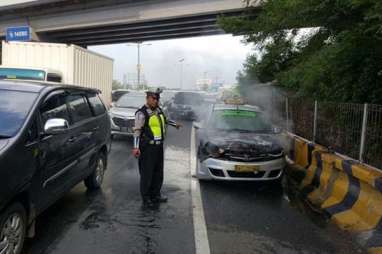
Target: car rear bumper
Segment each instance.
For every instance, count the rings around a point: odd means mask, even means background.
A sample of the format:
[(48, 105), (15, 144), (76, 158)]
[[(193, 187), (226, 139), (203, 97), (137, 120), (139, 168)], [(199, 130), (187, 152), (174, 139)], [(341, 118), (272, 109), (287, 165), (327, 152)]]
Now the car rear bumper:
[[(284, 169), (286, 165), (285, 158), (281, 158), (269, 161), (261, 162), (254, 162), (248, 163), (222, 160), (210, 158), (202, 162), (198, 161), (196, 176), (200, 179), (213, 180), (236, 181), (262, 181), (277, 180), (282, 176)], [(256, 171), (250, 172), (238, 172), (234, 170), (236, 165), (254, 166), (258, 168)]]
[(196, 118), (196, 115), (194, 111), (186, 110), (176, 110), (171, 112), (171, 116), (178, 119), (188, 119), (192, 120)]

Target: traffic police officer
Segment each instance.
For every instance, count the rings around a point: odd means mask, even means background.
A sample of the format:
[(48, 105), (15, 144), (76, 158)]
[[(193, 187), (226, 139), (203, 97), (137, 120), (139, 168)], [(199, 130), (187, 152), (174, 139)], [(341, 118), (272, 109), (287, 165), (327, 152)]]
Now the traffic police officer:
[(136, 112), (135, 118), (133, 155), (138, 158), (140, 177), (140, 190), (144, 206), (147, 207), (151, 206), (156, 203), (167, 202), (167, 198), (161, 195), (161, 189), (163, 182), (163, 165), (164, 157), (163, 142), (165, 138), (167, 125), (171, 125), (179, 129), (181, 125), (171, 120), (167, 119), (161, 108), (159, 106), (159, 102), (161, 90), (157, 89), (156, 91), (148, 91), (146, 97), (146, 104)]

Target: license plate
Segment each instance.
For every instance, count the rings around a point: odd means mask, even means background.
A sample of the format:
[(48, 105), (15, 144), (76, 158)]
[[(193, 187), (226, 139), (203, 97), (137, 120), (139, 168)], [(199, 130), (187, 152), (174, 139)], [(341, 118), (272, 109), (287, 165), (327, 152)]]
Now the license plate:
[(260, 168), (259, 166), (253, 165), (235, 165), (235, 171), (238, 172), (255, 172), (259, 170)]

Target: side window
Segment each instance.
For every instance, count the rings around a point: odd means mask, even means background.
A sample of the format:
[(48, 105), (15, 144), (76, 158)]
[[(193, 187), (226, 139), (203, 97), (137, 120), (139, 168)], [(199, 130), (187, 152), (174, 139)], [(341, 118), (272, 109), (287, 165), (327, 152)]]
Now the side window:
[(103, 103), (97, 94), (89, 94), (88, 97), (90, 104), (93, 110), (95, 115), (97, 116), (102, 114), (106, 112), (106, 109)]
[(75, 123), (86, 119), (92, 117), (91, 109), (90, 108), (88, 103), (86, 99), (83, 95), (69, 95), (68, 97), (68, 101), (73, 122)]
[(43, 105), (41, 106), (40, 110), (42, 122), (43, 127), (48, 119), (56, 118), (60, 118), (64, 119), (68, 121), (70, 120), (66, 103), (66, 95), (62, 93), (58, 93), (58, 94), (53, 95), (45, 101)]

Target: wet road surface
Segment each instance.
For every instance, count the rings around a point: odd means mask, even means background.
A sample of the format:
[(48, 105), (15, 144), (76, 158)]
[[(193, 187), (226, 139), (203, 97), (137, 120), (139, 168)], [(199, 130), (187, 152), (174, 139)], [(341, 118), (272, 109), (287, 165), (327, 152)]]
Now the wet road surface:
[[(131, 156), (131, 139), (120, 138), (114, 141), (110, 155), (108, 169), (102, 191), (88, 193), (81, 183), (39, 217), (36, 226), (36, 238), (27, 241), (24, 253), (34, 254), (41, 253), (90, 253), (95, 254), (102, 253), (165, 253), (195, 253), (195, 246), (190, 181), (190, 143), (191, 123), (186, 123), (181, 131), (170, 130), (165, 153), (165, 183), (163, 189), (164, 194), (168, 196), (169, 202), (151, 210), (142, 210), (139, 192), (139, 177), (136, 159)], [(284, 188), (276, 184), (203, 182), (200, 186), (208, 237), (211, 253), (363, 253), (350, 237), (326, 222), (325, 218), (309, 209), (288, 190), (288, 185), (284, 183)]]

